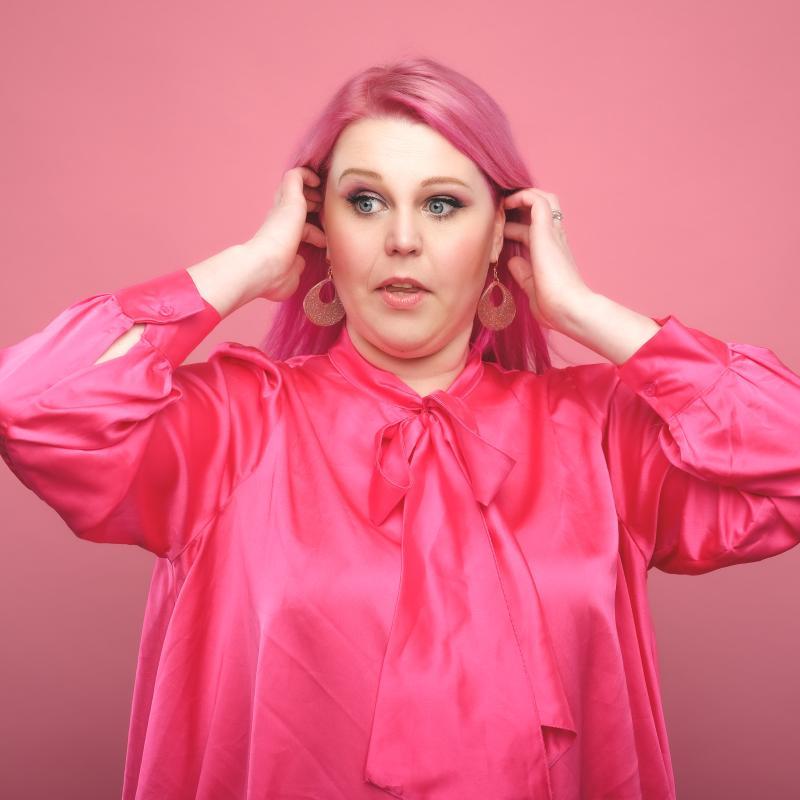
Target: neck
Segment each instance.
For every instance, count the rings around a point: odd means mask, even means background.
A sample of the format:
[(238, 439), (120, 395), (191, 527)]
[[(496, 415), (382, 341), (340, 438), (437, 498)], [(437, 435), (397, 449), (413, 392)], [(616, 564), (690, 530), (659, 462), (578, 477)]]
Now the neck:
[(386, 352), (365, 339), (346, 322), (347, 331), (354, 346), (362, 356), (375, 366), (391, 372), (422, 397), (435, 391), (448, 389), (465, 367), (469, 353), (469, 329), (460, 332), (439, 350), (427, 355), (412, 357), (397, 356)]

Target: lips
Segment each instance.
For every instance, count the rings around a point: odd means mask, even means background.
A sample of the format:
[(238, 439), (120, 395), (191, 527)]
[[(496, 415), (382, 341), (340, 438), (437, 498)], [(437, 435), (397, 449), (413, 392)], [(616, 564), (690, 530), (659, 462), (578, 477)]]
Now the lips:
[(392, 276), (381, 283), (378, 288), (381, 289), (388, 288), (400, 290), (413, 291), (417, 290), (428, 291), (425, 286), (415, 279), (407, 277), (396, 276)]
[(417, 307), (424, 302), (425, 295), (429, 293), (428, 291), (417, 287), (410, 289), (396, 289), (384, 287), (378, 290), (383, 301), (388, 307), (398, 311), (409, 311)]

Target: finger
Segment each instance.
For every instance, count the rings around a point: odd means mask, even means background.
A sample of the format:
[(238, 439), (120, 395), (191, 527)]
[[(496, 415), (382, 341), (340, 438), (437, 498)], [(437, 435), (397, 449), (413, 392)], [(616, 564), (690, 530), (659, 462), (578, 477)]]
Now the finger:
[(509, 208), (521, 208), (530, 207), (535, 196), (535, 190), (531, 188), (524, 188), (504, 197), (503, 202), (504, 207)]
[(562, 221), (553, 218), (553, 211), (561, 209), (558, 198), (555, 194), (531, 187), (529, 187), (504, 197), (504, 205), (508, 208), (518, 208), (527, 206), (531, 208), (532, 223), (548, 225), (562, 230)]
[(307, 222), (304, 225), (303, 231), (301, 237), (302, 240), (314, 246), (321, 248), (325, 248), (327, 245), (327, 241), (324, 232), (316, 226)]
[(520, 242), (530, 248), (530, 229), (528, 225), (520, 222), (506, 221), (504, 228), (504, 238), (515, 240)]
[(296, 191), (302, 191), (302, 178), (297, 167), (284, 172), (277, 186), (275, 194), (275, 204), (282, 202), (285, 196), (291, 195)]
[(533, 228), (553, 229), (555, 221), (552, 215), (553, 210), (549, 200), (541, 193), (534, 190), (531, 193), (531, 224)]
[(319, 186), (321, 182), (321, 177), (312, 169), (305, 165), (295, 168), (299, 170), (305, 182), (315, 186)]
[(311, 202), (315, 202), (319, 203), (323, 202), (324, 198), (324, 193), (319, 190), (320, 189), (313, 188), (307, 185), (303, 185), (303, 192), (307, 200)]
[(531, 197), (536, 196), (545, 197), (557, 203), (557, 199), (554, 194), (532, 187), (526, 187), (504, 197), (504, 201), (507, 207), (518, 207), (522, 205), (528, 205), (532, 202)]
[(551, 208), (551, 217), (553, 220), (554, 227), (563, 231), (562, 219), (553, 217), (553, 212), (561, 210), (560, 202), (557, 196), (553, 193), (539, 190), (542, 195), (546, 198)]
[(321, 203), (322, 197), (320, 190), (309, 186), (305, 181), (303, 168), (298, 167), (290, 170), (285, 173), (284, 178), (279, 189), (281, 196), (299, 193), (304, 199), (308, 205)]
[(513, 277), (527, 294), (532, 297), (535, 284), (532, 265), (528, 260), (520, 256), (512, 256), (507, 263), (508, 268)]

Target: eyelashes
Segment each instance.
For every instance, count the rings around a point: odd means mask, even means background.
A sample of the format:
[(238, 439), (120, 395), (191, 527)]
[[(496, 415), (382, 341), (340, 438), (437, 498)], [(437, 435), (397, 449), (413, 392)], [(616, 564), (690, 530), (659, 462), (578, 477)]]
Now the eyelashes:
[[(455, 215), (458, 209), (464, 207), (464, 204), (456, 198), (449, 196), (437, 196), (429, 198), (428, 203), (444, 203), (450, 205), (452, 210), (444, 214), (433, 213), (431, 216), (438, 221), (440, 221)], [(370, 212), (364, 212), (360, 211), (357, 205), (360, 201), (365, 200), (382, 202), (379, 198), (361, 191), (354, 191), (347, 196), (346, 200), (350, 205), (354, 213), (358, 216), (364, 217), (374, 215)]]

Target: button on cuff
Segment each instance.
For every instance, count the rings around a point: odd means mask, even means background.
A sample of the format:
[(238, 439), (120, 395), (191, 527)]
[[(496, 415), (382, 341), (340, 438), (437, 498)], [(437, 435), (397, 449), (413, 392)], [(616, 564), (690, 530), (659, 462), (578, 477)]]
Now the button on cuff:
[(199, 293), (193, 279), (184, 268), (118, 290), (114, 295), (123, 312), (135, 322), (153, 322), (157, 324), (179, 320), (206, 311), (209, 306)]

